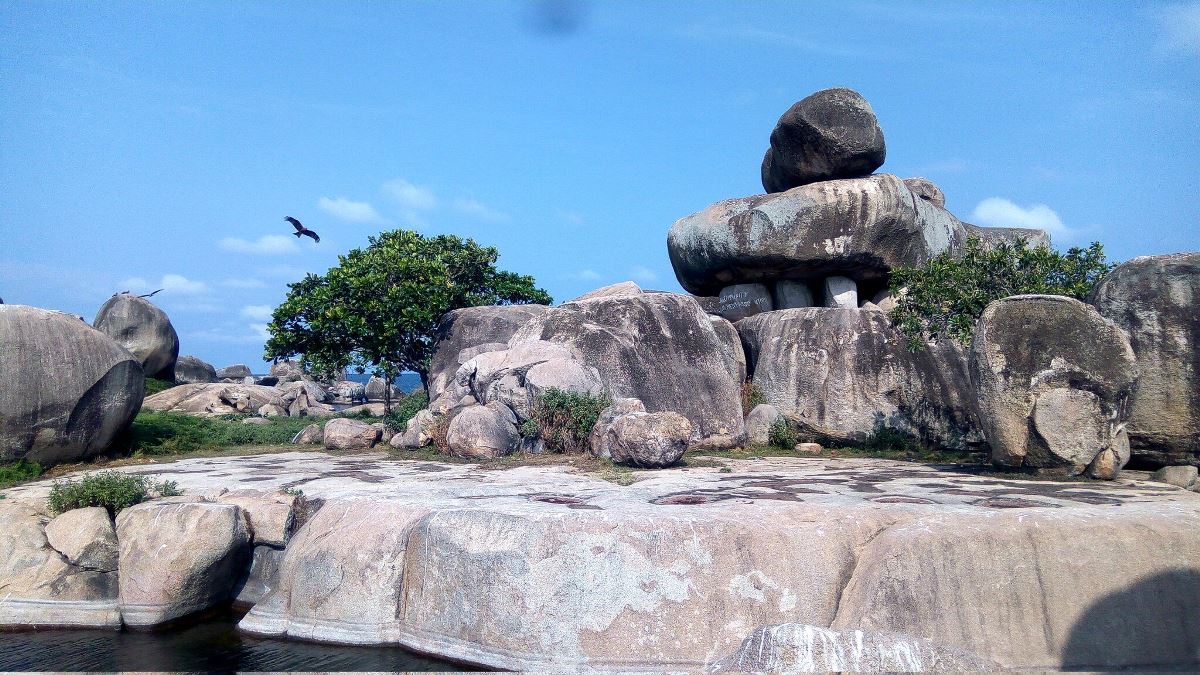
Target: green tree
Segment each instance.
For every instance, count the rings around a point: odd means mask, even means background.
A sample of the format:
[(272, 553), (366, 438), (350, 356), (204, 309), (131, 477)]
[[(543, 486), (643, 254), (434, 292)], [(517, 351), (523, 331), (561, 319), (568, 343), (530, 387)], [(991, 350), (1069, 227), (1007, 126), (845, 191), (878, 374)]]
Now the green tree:
[[(553, 299), (535, 284), (533, 278), (496, 269), (498, 250), (447, 234), (429, 238), (408, 230), (394, 230), (369, 238), (369, 246), (339, 256), (339, 264), (322, 276), (311, 274), (291, 285), (286, 299), (273, 313), (264, 355), (269, 359), (299, 357), (303, 366), (315, 372), (338, 372), (349, 366), (360, 372), (369, 371), (390, 383), (401, 371), (417, 371), (426, 389), (436, 326), (443, 314), (462, 307), (501, 304), (549, 304)], [(390, 386), (386, 403), (390, 410)]]
[(1023, 294), (1053, 294), (1085, 299), (1095, 285), (1113, 266), (1106, 262), (1102, 245), (1096, 241), (1086, 248), (1071, 248), (1065, 255), (1046, 247), (1030, 247), (1024, 239), (986, 246), (978, 238), (971, 238), (962, 255), (940, 254), (923, 267), (895, 269), (891, 275), (891, 287), (898, 303), (890, 314), (891, 321), (908, 339), (908, 348), (913, 352), (921, 349), (929, 342), (948, 337), (965, 345), (970, 342), (977, 319), (990, 302), (1009, 296)]

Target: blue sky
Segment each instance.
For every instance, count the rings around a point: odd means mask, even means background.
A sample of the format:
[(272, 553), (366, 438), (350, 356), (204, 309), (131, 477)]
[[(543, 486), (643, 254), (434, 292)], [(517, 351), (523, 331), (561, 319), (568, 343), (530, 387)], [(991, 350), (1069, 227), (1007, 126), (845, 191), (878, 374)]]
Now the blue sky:
[[(287, 287), (307, 271), (324, 272), (344, 252), (390, 226), (464, 235), (500, 248), (502, 267), (534, 276), (560, 301), (607, 283), (632, 278), (647, 287), (678, 291), (664, 243), (671, 222), (719, 200), (762, 192), (758, 169), (773, 123), (790, 104), (817, 89), (844, 85), (862, 92), (875, 108), (887, 140), (886, 172), (929, 177), (944, 189), (949, 210), (974, 223), (1047, 226), (1061, 247), (1101, 240), (1112, 258), (1200, 249), (1197, 119), (1200, 95), (1200, 4), (830, 2), (826, 3), (531, 2), (258, 3), (0, 3), (0, 296), (6, 301), (77, 312), (89, 319), (113, 291), (168, 289), (154, 299), (171, 314), (186, 352), (216, 363), (260, 363), (263, 324)], [(295, 215), (322, 235), (320, 244), (290, 237), (283, 215)]]

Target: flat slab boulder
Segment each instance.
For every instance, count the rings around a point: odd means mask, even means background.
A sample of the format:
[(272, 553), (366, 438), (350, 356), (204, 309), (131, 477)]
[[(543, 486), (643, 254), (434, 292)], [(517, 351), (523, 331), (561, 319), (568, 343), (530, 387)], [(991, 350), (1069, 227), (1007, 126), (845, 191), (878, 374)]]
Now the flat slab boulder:
[(121, 616), (126, 625), (149, 627), (216, 606), (228, 600), (250, 556), (251, 530), (243, 511), (237, 505), (211, 502), (185, 497), (146, 502), (121, 511), (115, 520), (120, 551), (119, 578)]
[(26, 306), (0, 304), (0, 371), (5, 379), (0, 387), (0, 463), (24, 459), (45, 464), (78, 460), (102, 452), (127, 428), (142, 405), (144, 378), (140, 362), (112, 339), (71, 315)]
[(1077, 474), (1087, 471), (1095, 478), (1112, 478), (1129, 459), (1129, 440), (1125, 429), (1138, 372), (1134, 354), (1124, 333), (1088, 304), (1063, 296), (1023, 295), (996, 300), (987, 306), (976, 325), (971, 351), (970, 374), (976, 394), (981, 426), (989, 444), (993, 463), (1010, 467), (1026, 467)]
[(179, 349), (178, 336), (166, 313), (148, 300), (128, 293), (120, 293), (111, 297), (98, 311), (93, 326), (110, 337), (132, 354), (140, 361), (146, 376), (169, 380), (174, 379), (174, 371)]
[(1118, 266), (1098, 284), (1089, 300), (1103, 316), (1122, 328), (1128, 335), (1140, 372), (1127, 427), (1133, 456), (1164, 464), (1185, 463), (1200, 466), (1200, 343), (1200, 251), (1170, 255), (1138, 257)]
[(905, 337), (893, 328), (885, 314), (854, 309), (808, 308), (776, 311), (747, 318), (735, 324), (744, 342), (753, 381), (773, 407), (812, 437), (860, 443), (882, 426), (947, 447), (962, 448), (981, 444), (964, 351), (947, 340), (915, 353), (908, 351)]

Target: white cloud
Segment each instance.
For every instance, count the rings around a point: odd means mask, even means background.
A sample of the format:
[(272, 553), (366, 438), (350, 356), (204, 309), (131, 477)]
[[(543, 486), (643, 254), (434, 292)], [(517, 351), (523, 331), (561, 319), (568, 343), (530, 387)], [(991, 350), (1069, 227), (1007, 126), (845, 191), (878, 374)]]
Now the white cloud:
[(438, 200), (431, 189), (415, 185), (403, 179), (398, 178), (387, 182), (382, 187), (383, 193), (392, 199), (399, 206), (405, 209), (427, 211), (436, 207)]
[(240, 315), (245, 318), (261, 321), (269, 321), (273, 312), (273, 308), (269, 305), (248, 305), (241, 308)]
[(252, 242), (240, 238), (228, 237), (222, 239), (217, 243), (221, 249), (233, 252), (263, 255), (284, 255), (297, 253), (301, 250), (293, 236), (285, 235), (265, 235)]
[(1200, 1), (1163, 7), (1156, 12), (1160, 33), (1157, 46), (1164, 52), (1193, 55), (1200, 54)]
[(591, 269), (584, 269), (568, 274), (570, 278), (582, 281), (597, 281), (602, 277), (599, 273)]
[(264, 288), (265, 284), (260, 280), (252, 278), (242, 279), (231, 278), (220, 281), (220, 285), (224, 287), (236, 289), (255, 289)]
[(333, 198), (321, 197), (317, 203), (318, 208), (340, 220), (352, 223), (368, 223), (377, 224), (387, 222), (370, 203), (353, 201), (342, 197)]
[(508, 214), (488, 206), (476, 200), (468, 198), (459, 198), (454, 201), (453, 205), (455, 210), (463, 214), (483, 222), (496, 224), (509, 222), (512, 218)]
[(658, 280), (658, 275), (652, 270), (647, 267), (638, 265), (631, 269), (630, 274), (633, 280), (642, 283), (650, 283)]
[(990, 197), (981, 201), (975, 208), (971, 218), (978, 224), (990, 227), (1009, 227), (1042, 229), (1057, 237), (1069, 237), (1073, 231), (1064, 224), (1058, 214), (1045, 204), (1035, 204), (1024, 208), (1007, 199), (996, 197)]
[(136, 294), (145, 294), (160, 289), (165, 293), (174, 296), (180, 296), (199, 295), (208, 292), (208, 286), (203, 282), (190, 280), (180, 274), (164, 274), (157, 284), (140, 277), (127, 278), (119, 283), (121, 290), (127, 290)]
[(270, 334), (267, 328), (267, 324), (259, 323), (248, 324), (252, 335), (255, 338), (264, 340), (269, 339)]

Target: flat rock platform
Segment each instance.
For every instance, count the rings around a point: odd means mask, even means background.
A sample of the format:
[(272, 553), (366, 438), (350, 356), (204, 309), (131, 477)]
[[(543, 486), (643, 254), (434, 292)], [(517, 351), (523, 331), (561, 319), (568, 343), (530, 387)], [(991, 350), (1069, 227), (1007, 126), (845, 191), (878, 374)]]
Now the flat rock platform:
[[(870, 459), (776, 458), (716, 461), (726, 466), (641, 472), (633, 485), (620, 486), (560, 465), (486, 469), (477, 465), (401, 460), (381, 454), (334, 456), (314, 451), (278, 454), (194, 459), (120, 469), (176, 481), (186, 494), (215, 496), (224, 490), (298, 489), (318, 508), (288, 542), (273, 589), (242, 619), (240, 629), (256, 634), (358, 644), (395, 643), (437, 656), (504, 669), (703, 669), (733, 651), (758, 627), (787, 623), (926, 638), (1011, 668), (1200, 666), (1200, 495), (1147, 480), (1135, 471), (1112, 482), (1031, 480), (963, 473), (953, 468)], [(43, 508), (48, 480), (4, 491), (7, 504)]]

